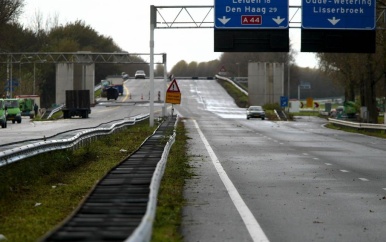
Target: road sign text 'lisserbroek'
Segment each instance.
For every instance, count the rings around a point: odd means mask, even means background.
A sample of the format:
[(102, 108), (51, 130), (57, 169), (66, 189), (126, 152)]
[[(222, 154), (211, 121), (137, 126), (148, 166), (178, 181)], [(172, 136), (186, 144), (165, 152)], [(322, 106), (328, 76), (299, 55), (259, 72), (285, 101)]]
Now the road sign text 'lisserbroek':
[(319, 29), (347, 29), (370, 30), (375, 29), (375, 18), (376, 0), (303, 0), (302, 5), (302, 28)]

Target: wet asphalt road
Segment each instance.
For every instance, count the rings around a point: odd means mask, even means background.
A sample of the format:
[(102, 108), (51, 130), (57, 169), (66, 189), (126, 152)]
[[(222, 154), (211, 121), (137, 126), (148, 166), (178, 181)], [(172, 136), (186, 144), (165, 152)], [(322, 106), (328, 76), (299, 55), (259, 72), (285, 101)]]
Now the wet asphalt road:
[[(116, 120), (128, 119), (143, 114), (149, 114), (149, 79), (144, 80), (142, 79), (130, 79), (125, 82), (124, 95), (119, 96), (117, 100), (108, 100), (105, 98), (98, 98), (96, 106), (91, 108), (92, 109), (91, 113), (87, 119), (76, 117), (69, 119), (62, 119), (54, 121), (34, 122), (28, 117), (22, 117), (23, 119), (21, 123), (12, 124), (9, 120), (6, 129), (0, 129), (0, 145), (8, 143), (20, 141), (28, 139), (42, 139), (45, 137), (49, 137), (59, 133), (75, 129), (95, 127), (103, 123), (107, 123)], [(162, 116), (162, 103), (158, 103), (158, 96), (156, 95), (154, 102), (155, 118), (161, 116)], [(155, 93), (163, 89), (163, 82), (160, 80), (155, 80)], [(170, 113), (170, 105), (166, 104), (169, 109)]]
[[(195, 176), (187, 181), (185, 192), (187, 204), (183, 211), (182, 231), (186, 241), (386, 241), (386, 170), (385, 166), (386, 148), (385, 140), (323, 128), (326, 121), (318, 118), (300, 117), (294, 122), (275, 122), (257, 119), (246, 120), (245, 109), (239, 109), (215, 80), (182, 80), (178, 82), (182, 97), (181, 105), (175, 105), (175, 111), (180, 115), (188, 130), (192, 171)], [(100, 104), (93, 108), (89, 119), (71, 119), (52, 122), (28, 122), (26, 118), (21, 124), (8, 124), (7, 129), (0, 130), (0, 143), (52, 135), (59, 132), (75, 128), (95, 126), (101, 123), (149, 112), (148, 104), (142, 102), (146, 95), (149, 86), (147, 81), (131, 80), (127, 83), (128, 92), (116, 102), (110, 103), (101, 100)], [(156, 110), (160, 115), (160, 107), (156, 105)]]
[(386, 140), (328, 129), (323, 126), (327, 121), (318, 118), (298, 117), (295, 122), (273, 121), (256, 119), (246, 120), (245, 109), (239, 109), (215, 81), (178, 81), (182, 94), (182, 103), (176, 109), (182, 117), (189, 132), (189, 152), (194, 175), (193, 179), (188, 180), (185, 192), (187, 204), (183, 212), (182, 229), (185, 241), (386, 241), (386, 158)]

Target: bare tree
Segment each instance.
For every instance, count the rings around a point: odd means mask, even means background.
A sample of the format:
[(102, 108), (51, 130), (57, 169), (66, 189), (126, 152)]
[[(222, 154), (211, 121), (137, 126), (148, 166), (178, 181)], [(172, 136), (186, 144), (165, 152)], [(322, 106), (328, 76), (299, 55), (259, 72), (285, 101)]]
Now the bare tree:
[(22, 7), (24, 6), (24, 0), (0, 0), (0, 26), (10, 22), (13, 21), (17, 20), (18, 16), (20, 15), (22, 11)]

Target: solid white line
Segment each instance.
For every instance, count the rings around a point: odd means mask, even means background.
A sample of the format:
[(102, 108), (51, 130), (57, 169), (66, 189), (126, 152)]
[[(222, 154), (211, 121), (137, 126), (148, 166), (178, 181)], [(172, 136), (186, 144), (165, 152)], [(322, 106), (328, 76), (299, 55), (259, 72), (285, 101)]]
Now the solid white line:
[(197, 122), (193, 120), (194, 124), (211, 158), (212, 162), (228, 192), (229, 195), (240, 215), (246, 226), (253, 241), (269, 241), (264, 232), (250, 210), (247, 206), (230, 179), (227, 175), (216, 155), (211, 147), (209, 143), (200, 129)]

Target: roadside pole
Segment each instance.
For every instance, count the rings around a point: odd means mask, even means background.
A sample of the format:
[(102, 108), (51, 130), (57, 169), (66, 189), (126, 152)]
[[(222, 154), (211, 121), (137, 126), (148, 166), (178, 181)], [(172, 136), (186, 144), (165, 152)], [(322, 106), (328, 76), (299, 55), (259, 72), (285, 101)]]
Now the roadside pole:
[(155, 7), (151, 4), (150, 9), (151, 14), (150, 18), (150, 72), (149, 70), (150, 76), (150, 102), (149, 109), (150, 115), (149, 114), (150, 123), (150, 127), (154, 127), (154, 35), (156, 16), (156, 11)]

